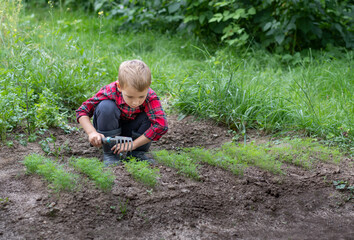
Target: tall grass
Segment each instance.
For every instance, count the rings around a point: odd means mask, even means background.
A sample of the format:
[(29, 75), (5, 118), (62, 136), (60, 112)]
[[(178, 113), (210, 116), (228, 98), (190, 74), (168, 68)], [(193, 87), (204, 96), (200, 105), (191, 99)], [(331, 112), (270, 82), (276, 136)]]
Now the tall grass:
[[(332, 142), (340, 142), (352, 148), (354, 139), (354, 87), (353, 52), (334, 49), (330, 52), (320, 52), (304, 51), (293, 56), (270, 54), (263, 50), (251, 49), (244, 50), (228, 47), (222, 47), (204, 44), (200, 41), (187, 36), (173, 36), (149, 32), (140, 33), (118, 32), (116, 22), (101, 15), (89, 16), (80, 12), (61, 11), (49, 9), (28, 9), (21, 14), (17, 29), (0, 55), (0, 104), (1, 111), (0, 122), (0, 130), (3, 140), (9, 130), (18, 126), (23, 126), (30, 131), (39, 127), (64, 126), (68, 117), (73, 119), (75, 109), (102, 86), (116, 79), (119, 64), (124, 60), (136, 58), (144, 60), (151, 68), (153, 75), (153, 88), (160, 96), (168, 98), (170, 104), (180, 111), (224, 122), (232, 128), (245, 132), (249, 128), (257, 128), (272, 131), (304, 130), (309, 135), (322, 137)], [(53, 101), (47, 100), (50, 96), (53, 96)]]

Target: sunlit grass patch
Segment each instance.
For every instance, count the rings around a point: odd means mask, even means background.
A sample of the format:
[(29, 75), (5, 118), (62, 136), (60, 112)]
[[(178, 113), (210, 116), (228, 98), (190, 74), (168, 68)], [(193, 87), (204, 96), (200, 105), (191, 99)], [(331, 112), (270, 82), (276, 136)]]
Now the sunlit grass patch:
[(87, 175), (94, 182), (97, 187), (105, 191), (110, 190), (114, 184), (115, 176), (111, 170), (107, 168), (106, 169), (104, 165), (99, 159), (95, 158), (74, 158), (72, 157), (69, 162), (75, 169)]
[(66, 170), (65, 170), (63, 166), (55, 162), (50, 159), (37, 154), (33, 154), (26, 156), (23, 162), (27, 169), (27, 173), (35, 173), (45, 178), (50, 183), (50, 187), (55, 191), (67, 190), (70, 191), (74, 190), (77, 185), (77, 181), (79, 176)]
[(199, 167), (198, 164), (185, 153), (184, 152), (180, 153), (178, 153), (170, 152), (166, 150), (160, 150), (162, 151), (157, 151), (153, 153), (154, 156), (157, 161), (160, 162), (169, 167), (177, 169), (179, 174), (198, 180), (200, 178), (198, 170)]
[(124, 162), (124, 165), (126, 169), (133, 177), (135, 179), (140, 182), (141, 182), (147, 186), (151, 187), (155, 187), (158, 181), (159, 176), (160, 177), (159, 173), (159, 169), (155, 168), (152, 168), (148, 162), (146, 161), (138, 161), (134, 158), (133, 158), (128, 161)]

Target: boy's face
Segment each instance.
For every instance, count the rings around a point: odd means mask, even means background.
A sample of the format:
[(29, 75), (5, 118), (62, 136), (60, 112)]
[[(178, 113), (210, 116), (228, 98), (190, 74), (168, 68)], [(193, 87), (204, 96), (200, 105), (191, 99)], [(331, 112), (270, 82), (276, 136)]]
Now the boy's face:
[(120, 87), (121, 86), (117, 83), (118, 90), (121, 92), (124, 100), (131, 108), (136, 108), (143, 104), (143, 103), (145, 100), (146, 99), (149, 88), (144, 89), (146, 90), (140, 91), (139, 91), (132, 87), (128, 86), (124, 87), (124, 89)]

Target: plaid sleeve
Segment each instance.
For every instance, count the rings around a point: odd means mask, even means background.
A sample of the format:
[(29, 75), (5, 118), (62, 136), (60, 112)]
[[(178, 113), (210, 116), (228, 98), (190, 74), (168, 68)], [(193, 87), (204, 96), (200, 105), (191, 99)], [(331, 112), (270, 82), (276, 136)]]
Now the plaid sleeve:
[(114, 95), (116, 95), (116, 91), (114, 90), (115, 86), (115, 82), (105, 86), (100, 89), (94, 96), (90, 98), (81, 105), (76, 111), (76, 118), (77, 122), (79, 122), (79, 118), (83, 116), (88, 116), (91, 118), (93, 115), (95, 108), (101, 101), (109, 99), (114, 100)]
[(144, 134), (148, 139), (155, 141), (159, 140), (168, 130), (168, 126), (167, 122), (166, 115), (161, 105), (161, 103), (159, 99), (155, 93), (151, 90), (152, 91), (148, 94), (147, 103), (145, 109), (145, 111), (148, 117), (152, 123), (149, 129), (146, 130)]

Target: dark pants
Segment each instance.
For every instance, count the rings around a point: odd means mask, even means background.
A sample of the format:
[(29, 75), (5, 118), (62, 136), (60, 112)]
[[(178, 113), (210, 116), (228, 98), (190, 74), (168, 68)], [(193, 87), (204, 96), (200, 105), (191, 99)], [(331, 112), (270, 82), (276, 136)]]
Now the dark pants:
[[(141, 113), (133, 120), (124, 120), (120, 119), (121, 112), (116, 105), (114, 101), (107, 100), (102, 101), (96, 106), (93, 117), (93, 124), (96, 130), (101, 133), (115, 131), (119, 129), (121, 133), (120, 136), (132, 137), (134, 140), (143, 134), (151, 125), (151, 123), (146, 114), (147, 113)], [(136, 149), (136, 151), (147, 151), (152, 143), (148, 143)]]

